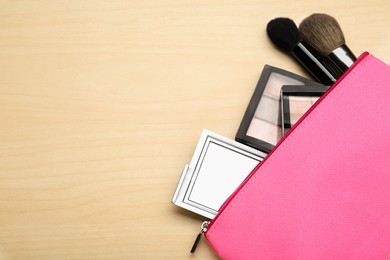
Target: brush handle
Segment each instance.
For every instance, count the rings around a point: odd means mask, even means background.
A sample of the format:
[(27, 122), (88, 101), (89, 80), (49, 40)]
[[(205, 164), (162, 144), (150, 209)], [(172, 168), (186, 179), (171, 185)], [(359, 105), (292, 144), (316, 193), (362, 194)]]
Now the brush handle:
[(336, 80), (330, 72), (323, 65), (317, 58), (315, 53), (308, 48), (311, 48), (303, 42), (299, 42), (293, 49), (291, 53), (300, 63), (304, 68), (308, 71), (320, 82), (325, 85), (332, 85)]

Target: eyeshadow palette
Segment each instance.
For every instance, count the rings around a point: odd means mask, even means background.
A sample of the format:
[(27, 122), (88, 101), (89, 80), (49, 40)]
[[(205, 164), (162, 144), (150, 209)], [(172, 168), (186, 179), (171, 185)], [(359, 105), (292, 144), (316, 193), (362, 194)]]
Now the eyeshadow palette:
[(306, 86), (293, 85), (289, 86), (283, 86), (281, 90), (281, 100), (282, 130), (283, 135), (287, 133), (290, 129), (309, 109), (329, 88), (329, 86)]
[(319, 83), (307, 79), (301, 76), (295, 74), (269, 65), (265, 65), (256, 87), (236, 135), (236, 141), (243, 143), (247, 145), (265, 152), (270, 152), (277, 143), (282, 138), (282, 128), (280, 108), (280, 95), (282, 86), (287, 85), (299, 85), (324, 86)]
[(263, 160), (267, 154), (207, 130), (203, 130), (201, 137), (196, 148), (190, 164), (185, 166), (173, 197), (172, 202), (176, 205), (211, 219), (217, 214), (220, 207), (249, 174), (259, 162)]

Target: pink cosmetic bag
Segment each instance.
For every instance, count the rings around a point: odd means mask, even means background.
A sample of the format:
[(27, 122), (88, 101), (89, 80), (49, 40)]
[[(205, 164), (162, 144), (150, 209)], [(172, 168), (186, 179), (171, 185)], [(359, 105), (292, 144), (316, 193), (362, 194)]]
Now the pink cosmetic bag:
[(209, 225), (205, 235), (209, 243), (218, 255), (224, 259), (281, 259), (286, 260), (301, 259), (362, 259), (367, 260), (378, 259), (385, 260), (390, 259), (390, 67), (366, 52), (355, 63), (286, 135), (264, 161), (258, 165), (244, 182), (225, 203), (218, 214)]

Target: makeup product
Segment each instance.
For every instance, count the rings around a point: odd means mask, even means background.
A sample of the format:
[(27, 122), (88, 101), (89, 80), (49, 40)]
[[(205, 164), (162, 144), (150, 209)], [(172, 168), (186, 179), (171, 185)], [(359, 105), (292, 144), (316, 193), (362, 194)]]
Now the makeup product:
[[(390, 67), (378, 59), (368, 54), (363, 54), (346, 73), (308, 112), (258, 167), (254, 169), (241, 186), (229, 198), (224, 204), (219, 213), (207, 226), (203, 232), (214, 252), (222, 259), (254, 259), (258, 260), (281, 259), (352, 259), (356, 260), (379, 259), (389, 259), (390, 251), (390, 162), (389, 158), (390, 136), (390, 123), (387, 119), (390, 112), (388, 101), (390, 94)], [(368, 91), (367, 86), (372, 86)]]
[(292, 85), (282, 86), (281, 93), (281, 105), (282, 127), (282, 134), (285, 135), (290, 129), (309, 109), (329, 88), (329, 86), (310, 86)]
[(273, 149), (282, 136), (282, 131), (280, 111), (280, 92), (283, 85), (305, 85), (322, 86), (321, 84), (307, 79), (303, 77), (281, 69), (267, 65), (265, 65), (249, 104), (247, 108), (236, 135), (236, 141), (268, 153)]
[(176, 205), (211, 219), (216, 215), (220, 207), (225, 201), (250, 173), (257, 164), (264, 159), (267, 154), (207, 130), (203, 130), (201, 137), (196, 148), (190, 164), (185, 166), (173, 197), (172, 202)]
[(349, 67), (356, 61), (356, 57), (346, 45), (345, 38), (340, 26), (335, 18), (326, 14), (315, 13), (309, 16), (302, 21), (299, 27), (302, 36), (305, 41), (312, 46), (314, 50), (324, 57), (323, 61), (325, 66), (336, 78), (340, 78)]
[(320, 82), (326, 85), (332, 85), (336, 80), (330, 72), (324, 66), (321, 62), (316, 56), (318, 56), (310, 47), (308, 44), (304, 42), (296, 25), (291, 19), (287, 18), (275, 18), (268, 23), (266, 30), (269, 37), (272, 42), (277, 46), (283, 50), (289, 53), (309, 72)]

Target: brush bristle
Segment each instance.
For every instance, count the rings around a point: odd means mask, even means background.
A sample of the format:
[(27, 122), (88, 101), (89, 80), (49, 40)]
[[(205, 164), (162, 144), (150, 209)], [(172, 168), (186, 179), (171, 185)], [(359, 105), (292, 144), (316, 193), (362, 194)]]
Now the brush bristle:
[(302, 21), (299, 27), (299, 30), (305, 42), (309, 43), (319, 53), (324, 56), (328, 56), (331, 52), (339, 47), (345, 43), (345, 39), (342, 31), (336, 19), (326, 14), (315, 13), (309, 16)]
[(291, 52), (296, 45), (302, 41), (302, 38), (296, 25), (291, 19), (287, 18), (275, 18), (268, 23), (266, 28), (268, 36), (275, 45), (287, 51)]

